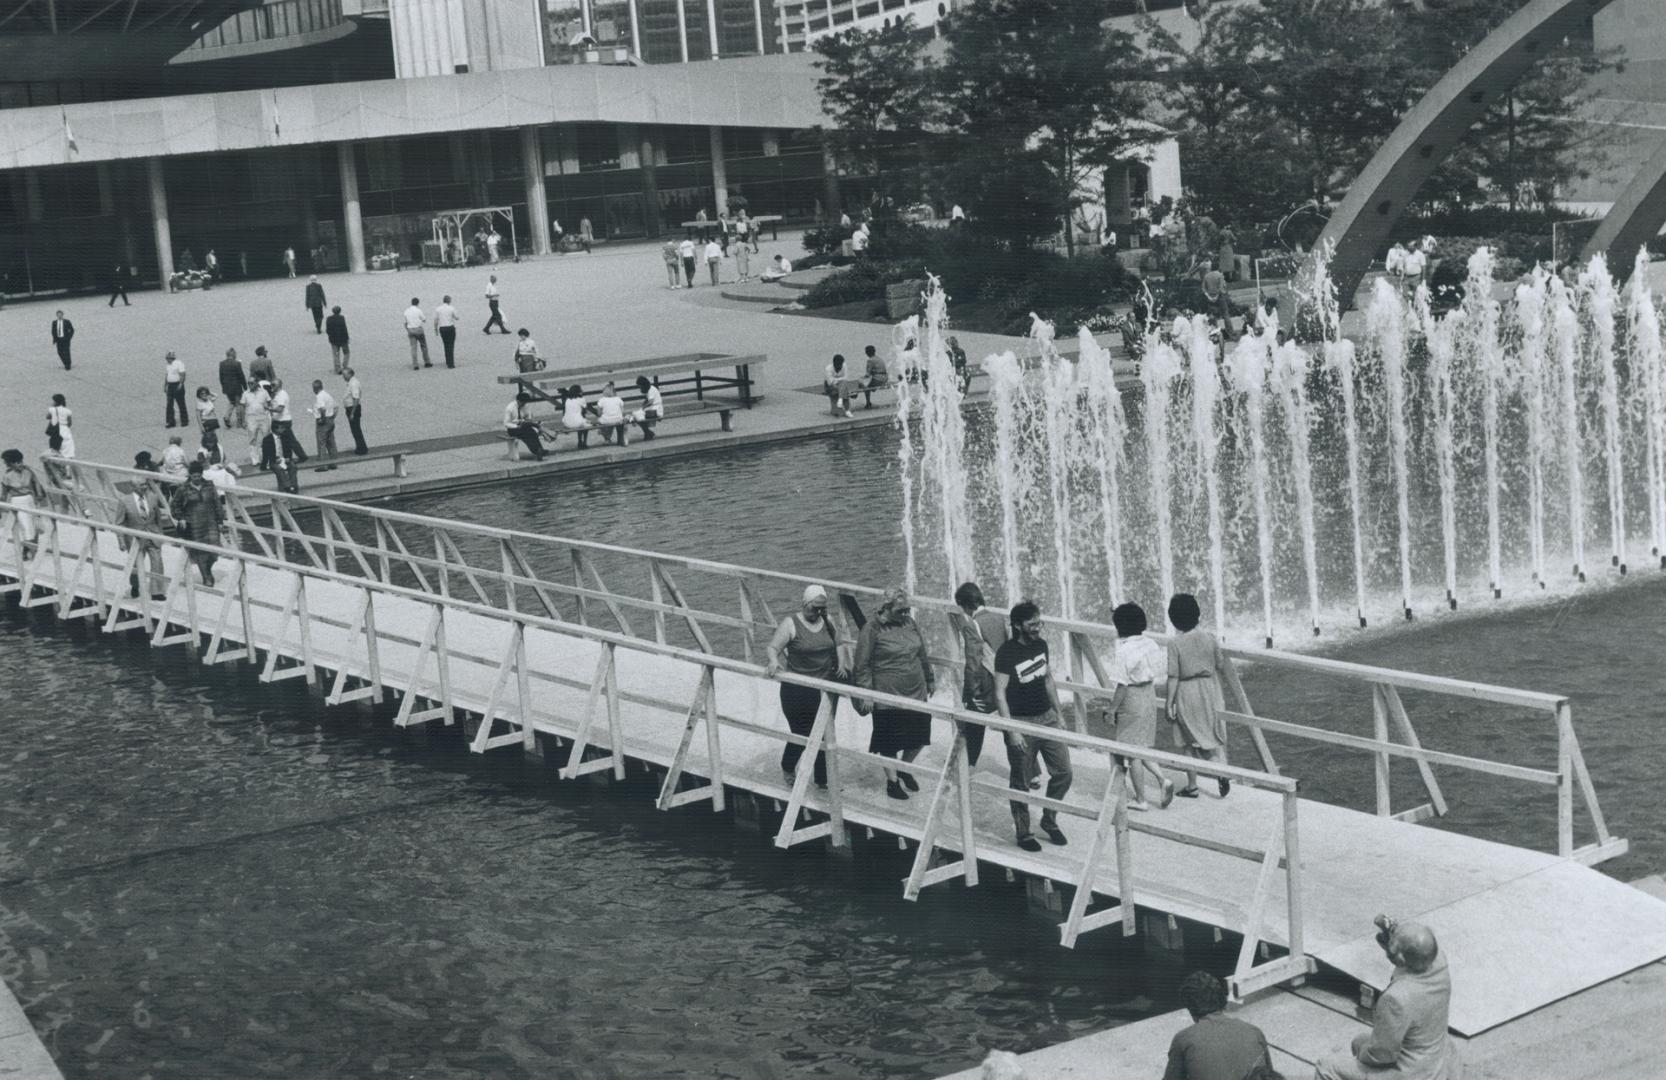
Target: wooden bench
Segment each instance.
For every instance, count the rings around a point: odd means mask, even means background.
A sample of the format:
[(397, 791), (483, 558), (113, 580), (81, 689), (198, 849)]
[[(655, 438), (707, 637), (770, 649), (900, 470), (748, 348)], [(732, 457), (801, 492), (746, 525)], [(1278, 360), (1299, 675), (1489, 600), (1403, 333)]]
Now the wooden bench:
[[(550, 386), (557, 388), (575, 384), (592, 392), (608, 381), (613, 381), (620, 394), (640, 406), (641, 396), (634, 391), (634, 380), (644, 375), (658, 387), (669, 405), (672, 399), (687, 397), (703, 401), (713, 397), (747, 409), (762, 398), (755, 390), (754, 370), (769, 361), (766, 354), (737, 355), (701, 352), (614, 363), (606, 363), (497, 376), (499, 384), (518, 385), (536, 399), (556, 405), (558, 398), (544, 388)], [(712, 371), (733, 368), (733, 376)]]
[[(655, 423), (656, 430), (666, 423), (700, 415), (719, 414), (721, 431), (732, 432), (732, 414), (739, 406), (732, 403), (710, 400), (691, 400), (666, 405), (663, 414)], [(507, 461), (518, 461), (525, 444), (518, 436), (505, 429), (502, 434), (507, 444)], [(580, 434), (562, 427), (558, 423), (545, 425), (546, 432), (555, 437)], [(599, 426), (593, 425), (585, 430), (588, 435), (599, 436), (601, 430)], [(622, 430), (627, 433), (637, 424), (633, 421), (628, 421)], [(639, 430), (635, 441), (645, 441)], [(628, 445), (627, 441), (619, 445)]]
[(309, 457), (303, 468), (318, 472), (340, 467), (378, 461), (393, 461), (393, 476), (401, 478), (408, 477), (407, 458), (417, 455), (471, 447), (492, 445), (499, 436), (499, 432), (477, 432), (461, 435), (414, 441), (373, 448), (367, 454), (359, 455), (349, 450), (327, 459), (314, 455)]

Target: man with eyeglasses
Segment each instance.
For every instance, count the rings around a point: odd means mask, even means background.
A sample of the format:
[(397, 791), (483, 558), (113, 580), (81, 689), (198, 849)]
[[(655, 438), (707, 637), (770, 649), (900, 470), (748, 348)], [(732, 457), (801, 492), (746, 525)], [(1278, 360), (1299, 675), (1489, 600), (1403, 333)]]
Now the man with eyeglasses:
[[(1013, 636), (997, 649), (995, 658), (996, 706), (1002, 717), (1044, 727), (1064, 729), (1055, 680), (1050, 670), (1048, 646), (1041, 633), (1042, 622), (1038, 605), (1025, 599), (1014, 606), (1009, 615)], [(1045, 793), (1050, 800), (1062, 800), (1071, 787), (1072, 775), (1068, 748), (1064, 743), (1042, 737), (1030, 737), (1008, 732), (1006, 738), (1010, 748), (1020, 752), (1009, 755), (1014, 764), (1008, 782), (1013, 789), (1028, 792), (1030, 779), (1036, 775), (1038, 761), (1044, 761), (1049, 777)], [(1038, 852), (1042, 847), (1031, 832), (1029, 805), (1015, 800), (1011, 804), (1018, 846), (1025, 851)], [(1055, 845), (1064, 845), (1069, 841), (1058, 825), (1056, 811), (1050, 807), (1042, 810), (1040, 830)]]

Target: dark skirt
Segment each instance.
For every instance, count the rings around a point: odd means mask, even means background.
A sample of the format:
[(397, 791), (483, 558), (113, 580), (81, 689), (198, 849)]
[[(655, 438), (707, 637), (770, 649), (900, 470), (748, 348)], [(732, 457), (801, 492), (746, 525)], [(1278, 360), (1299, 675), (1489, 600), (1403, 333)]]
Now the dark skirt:
[(931, 740), (931, 718), (928, 713), (912, 710), (877, 707), (872, 712), (872, 730), (869, 747), (870, 753), (891, 756), (925, 747)]

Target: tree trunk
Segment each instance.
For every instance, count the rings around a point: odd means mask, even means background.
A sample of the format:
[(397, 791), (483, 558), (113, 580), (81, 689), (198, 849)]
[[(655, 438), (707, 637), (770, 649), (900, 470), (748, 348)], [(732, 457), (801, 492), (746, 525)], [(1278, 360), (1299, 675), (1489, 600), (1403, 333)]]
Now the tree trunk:
[(1064, 153), (1064, 212), (1063, 216), (1067, 258), (1073, 259), (1075, 255), (1075, 246), (1071, 214), (1074, 190), (1073, 155), (1067, 144)]
[(1506, 127), (1507, 137), (1506, 162), (1506, 171), (1508, 187), (1508, 208), (1513, 214), (1518, 208), (1518, 186), (1516, 114), (1514, 96), (1512, 92), (1506, 96), (1507, 121)]

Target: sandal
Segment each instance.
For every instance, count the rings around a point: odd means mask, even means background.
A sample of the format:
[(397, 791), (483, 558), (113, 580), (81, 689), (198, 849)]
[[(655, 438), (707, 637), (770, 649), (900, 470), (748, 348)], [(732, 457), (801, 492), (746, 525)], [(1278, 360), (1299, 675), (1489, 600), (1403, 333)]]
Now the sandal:
[(1200, 793), (1198, 788), (1194, 786), (1190, 786), (1176, 792), (1177, 796), (1182, 798), (1195, 799), (1200, 797)]

